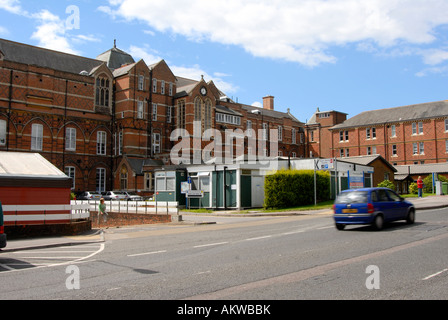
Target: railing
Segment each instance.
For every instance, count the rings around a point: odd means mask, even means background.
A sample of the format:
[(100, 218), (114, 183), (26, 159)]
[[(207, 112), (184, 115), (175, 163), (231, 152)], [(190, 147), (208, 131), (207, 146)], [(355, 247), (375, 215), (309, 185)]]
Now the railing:
[(2, 207), (4, 215), (4, 221), (6, 226), (10, 225), (29, 225), (50, 224), (69, 223), (75, 220), (86, 219), (90, 219), (90, 206), (85, 204), (71, 204), (69, 205), (3, 205)]
[[(159, 202), (151, 201), (119, 201), (112, 200), (108, 201), (105, 201), (106, 207), (106, 212), (126, 213), (147, 214), (154, 214), (179, 215), (179, 209), (178, 202)], [(98, 207), (101, 201), (97, 200), (71, 200), (72, 205), (79, 205), (77, 204), (89, 205), (90, 211), (98, 211)]]

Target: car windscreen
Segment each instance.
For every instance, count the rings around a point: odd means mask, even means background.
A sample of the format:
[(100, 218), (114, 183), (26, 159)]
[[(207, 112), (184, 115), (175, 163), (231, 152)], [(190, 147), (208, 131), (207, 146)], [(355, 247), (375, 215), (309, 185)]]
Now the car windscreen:
[(352, 203), (367, 203), (368, 201), (368, 192), (366, 191), (354, 191), (352, 192), (346, 192), (342, 193), (337, 197), (336, 202), (337, 204)]

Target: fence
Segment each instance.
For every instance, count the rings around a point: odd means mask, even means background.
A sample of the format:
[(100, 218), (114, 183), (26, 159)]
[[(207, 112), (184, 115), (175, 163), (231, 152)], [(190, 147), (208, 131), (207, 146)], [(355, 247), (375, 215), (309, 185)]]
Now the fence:
[(4, 220), (5, 226), (29, 225), (62, 224), (69, 223), (75, 220), (86, 219), (90, 219), (90, 207), (89, 205), (78, 203), (80, 204), (60, 205), (3, 205), (2, 207), (4, 215)]
[[(179, 209), (178, 202), (166, 202), (144, 201), (121, 201), (112, 200), (108, 201), (105, 201), (107, 212), (124, 213), (149, 214), (154, 214), (179, 215)], [(70, 202), (74, 205), (82, 204), (83, 205), (88, 205), (91, 211), (98, 211), (98, 207), (101, 201), (98, 200), (73, 200)]]

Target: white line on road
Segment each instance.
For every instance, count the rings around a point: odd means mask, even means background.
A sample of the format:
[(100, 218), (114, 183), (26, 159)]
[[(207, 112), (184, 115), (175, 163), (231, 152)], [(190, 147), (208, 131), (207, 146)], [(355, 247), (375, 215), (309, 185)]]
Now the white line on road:
[(165, 250), (161, 250), (163, 251), (158, 251), (150, 252), (136, 254), (128, 255), (126, 256), (130, 257), (134, 257), (139, 256), (150, 255), (164, 253), (168, 252)]
[(441, 274), (447, 271), (448, 271), (448, 268), (443, 270), (428, 276), (422, 279), (423, 280), (428, 280)]
[(216, 246), (221, 245), (228, 244), (228, 242), (221, 242), (219, 243), (214, 243), (202, 245), (194, 246), (194, 248), (201, 248), (205, 247)]
[(269, 236), (264, 236), (252, 238), (246, 239), (244, 240), (249, 241), (259, 240), (263, 239), (270, 238), (273, 236), (271, 235), (267, 235)]

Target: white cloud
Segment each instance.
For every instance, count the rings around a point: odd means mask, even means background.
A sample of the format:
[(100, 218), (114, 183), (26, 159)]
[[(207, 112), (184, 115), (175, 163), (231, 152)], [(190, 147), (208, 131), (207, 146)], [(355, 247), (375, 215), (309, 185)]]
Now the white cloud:
[(399, 44), (427, 44), (436, 40), (434, 30), (437, 26), (448, 23), (448, 2), (444, 0), (370, 0), (366, 1), (352, 0), (245, 0), (216, 0), (212, 1), (192, 0), (152, 1), (130, 0), (109, 0), (110, 7), (106, 10), (109, 14), (123, 17), (127, 20), (142, 20), (158, 32), (167, 32), (182, 35), (193, 41), (209, 41), (242, 47), (254, 56), (297, 62), (307, 66), (314, 66), (324, 63), (334, 63), (337, 59), (331, 52), (332, 46), (341, 46), (352, 43), (357, 44), (367, 42), (376, 47), (393, 47)]
[(20, 4), (20, 1), (18, 0), (1, 0), (0, 3), (0, 9), (3, 9), (11, 13), (22, 15), (28, 15), (28, 12), (23, 9)]
[(31, 36), (31, 38), (37, 40), (40, 46), (50, 49), (74, 54), (79, 54), (79, 52), (73, 49), (70, 43), (66, 33), (66, 29), (65, 22), (58, 17), (47, 10), (43, 10), (33, 15), (33, 17), (37, 20), (39, 24), (35, 32)]

